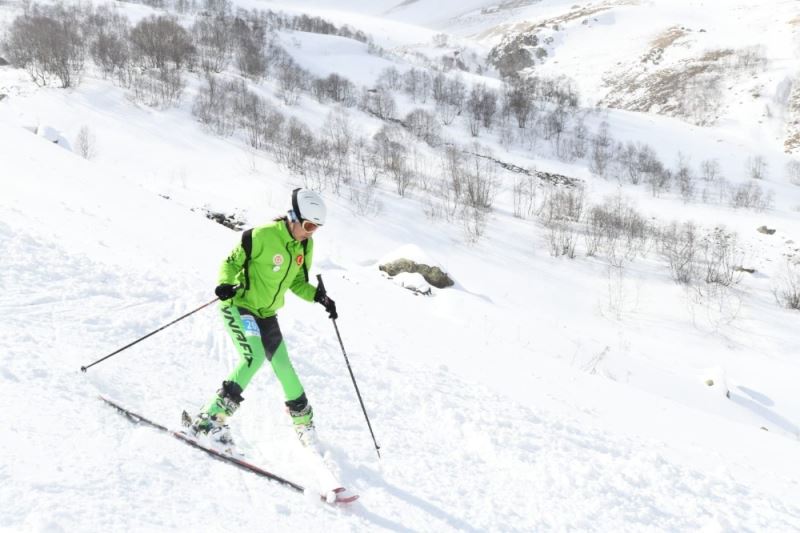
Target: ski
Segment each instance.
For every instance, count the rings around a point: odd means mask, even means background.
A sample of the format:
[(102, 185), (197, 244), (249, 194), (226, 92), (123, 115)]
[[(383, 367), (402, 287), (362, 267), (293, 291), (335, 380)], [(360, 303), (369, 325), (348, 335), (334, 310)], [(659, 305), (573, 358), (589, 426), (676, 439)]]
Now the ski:
[[(305, 489), (302, 485), (298, 484), (243, 460), (204, 445), (188, 434), (170, 429), (122, 406), (109, 398), (99, 395), (99, 399), (112, 407), (135, 424), (142, 424), (171, 435), (186, 444), (205, 452), (214, 458), (275, 482), (301, 493), (305, 493)], [(338, 486), (327, 494), (321, 494), (319, 499), (329, 504), (349, 504), (358, 499), (359, 495), (345, 495), (346, 489)]]

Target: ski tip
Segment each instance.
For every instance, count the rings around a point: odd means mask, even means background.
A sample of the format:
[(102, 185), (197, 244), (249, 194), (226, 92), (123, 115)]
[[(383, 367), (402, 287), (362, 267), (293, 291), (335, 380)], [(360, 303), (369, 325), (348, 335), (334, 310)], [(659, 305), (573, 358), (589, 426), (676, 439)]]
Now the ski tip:
[(347, 494), (347, 490), (343, 487), (338, 487), (328, 492), (323, 498), (327, 503), (332, 504), (349, 504), (355, 502), (360, 496), (356, 494)]

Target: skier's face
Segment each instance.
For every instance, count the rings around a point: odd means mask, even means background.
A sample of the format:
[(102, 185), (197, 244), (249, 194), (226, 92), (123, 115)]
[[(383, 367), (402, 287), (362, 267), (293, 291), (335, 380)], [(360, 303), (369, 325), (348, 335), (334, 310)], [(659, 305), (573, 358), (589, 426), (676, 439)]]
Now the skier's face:
[(293, 222), (291, 225), (291, 231), (292, 235), (295, 240), (302, 241), (307, 239), (318, 229), (318, 225), (315, 224), (309, 221), (305, 221), (301, 222)]

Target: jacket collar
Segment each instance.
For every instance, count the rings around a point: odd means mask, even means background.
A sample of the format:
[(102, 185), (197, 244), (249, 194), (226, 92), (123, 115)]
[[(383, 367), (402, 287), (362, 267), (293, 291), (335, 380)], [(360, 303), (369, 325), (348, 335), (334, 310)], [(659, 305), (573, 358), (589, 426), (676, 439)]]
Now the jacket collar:
[[(278, 223), (279, 229), (282, 239), (286, 243), (291, 243), (302, 244), (304, 241), (297, 241), (293, 236), (290, 230), (289, 226), (289, 222), (288, 218), (284, 217), (281, 222)], [(312, 238), (310, 236), (306, 241), (310, 242)]]

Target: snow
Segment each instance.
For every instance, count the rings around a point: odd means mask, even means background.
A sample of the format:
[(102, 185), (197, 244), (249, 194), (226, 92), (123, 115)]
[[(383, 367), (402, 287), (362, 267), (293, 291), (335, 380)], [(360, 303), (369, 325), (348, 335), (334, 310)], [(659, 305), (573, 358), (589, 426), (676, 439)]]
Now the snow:
[[(117, 87), (90, 75), (75, 89), (36, 88), (21, 71), (3, 68), (0, 77), (0, 174), (0, 400), (7, 413), (0, 430), (0, 530), (15, 531), (454, 531), (795, 531), (800, 529), (800, 425), (798, 313), (777, 307), (771, 292), (783, 262), (800, 238), (800, 188), (787, 183), (780, 170), (788, 159), (767, 123), (753, 122), (752, 108), (732, 109), (716, 127), (700, 128), (672, 118), (613, 110), (587, 119), (591, 128), (606, 119), (616, 139), (648, 142), (670, 165), (679, 150), (695, 163), (717, 157), (730, 181), (743, 184), (742, 161), (753, 152), (765, 156), (773, 172), (762, 185), (775, 193), (775, 209), (759, 212), (653, 197), (642, 189), (591, 177), (585, 165), (517, 152), (503, 156), (522, 165), (584, 178), (592, 201), (621, 192), (646, 216), (735, 229), (748, 252), (746, 264), (757, 269), (722, 301), (710, 301), (676, 285), (653, 257), (627, 265), (623, 276), (596, 258), (550, 258), (544, 227), (511, 216), (510, 178), (506, 177), (484, 239), (465, 244), (460, 226), (424, 218), (421, 193), (399, 199), (388, 186), (377, 193), (384, 207), (378, 216), (355, 216), (348, 200), (326, 191), (330, 222), (316, 235), (313, 274), (321, 273), (340, 314), (337, 324), (382, 453), (378, 460), (335, 333), (322, 308), (290, 296), (279, 317), (290, 354), (315, 409), (318, 431), (341, 482), (362, 498), (347, 510), (324, 505), (313, 490), (304, 496), (210, 459), (169, 436), (133, 424), (95, 398), (102, 393), (169, 426), (177, 426), (182, 409), (198, 410), (235, 363), (235, 353), (213, 305), (82, 373), (78, 369), (212, 300), (218, 267), (240, 235), (204, 217), (201, 207), (238, 212), (253, 226), (287, 210), (291, 190), (303, 182), (262, 153), (252, 153), (238, 138), (219, 138), (204, 132), (189, 114), (192, 86), (179, 108), (162, 111), (137, 106)], [(628, 4), (558, 45), (556, 58), (583, 89), (597, 87), (596, 66), (574, 63), (594, 50), (622, 50), (625, 38), (645, 46), (655, 27), (686, 20), (709, 29), (705, 42), (726, 44), (732, 25), (718, 42), (710, 22), (728, 26), (748, 8), (772, 55), (788, 35), (762, 31), (774, 11), (741, 1), (711, 18), (688, 1), (642, 3), (668, 16), (628, 35), (614, 27), (649, 20)], [(304, 485), (320, 484), (320, 472), (296, 441), (275, 376), (264, 367), (244, 394), (246, 400), (232, 421), (235, 439), (251, 462)], [(292, 7), (315, 14), (330, 13), (386, 40), (414, 47), (445, 26), (451, 29), (489, 3), (374, 2), (357, 15), (362, 2), (308, 2)], [(367, 85), (389, 60), (368, 55), (358, 41), (293, 32), (280, 36), (295, 60), (318, 75), (335, 72)], [(377, 269), (378, 264), (400, 257), (439, 266), (459, 282), (427, 299), (400, 289)], [(86, 125), (95, 134), (97, 155), (89, 161), (32, 133), (45, 122), (69, 142)], [(304, 96), (292, 112), (318, 127), (329, 109)], [(536, 2), (522, 10), (549, 15), (573, 2)], [(375, 120), (356, 115), (355, 126), (374, 130)], [(784, 79), (789, 65), (769, 74), (770, 80)], [(786, 2), (772, 5), (780, 15), (792, 7)], [(778, 232), (766, 236), (755, 229), (764, 224)], [(125, 5), (133, 18), (147, 9)]]
[(388, 263), (401, 259), (407, 259), (419, 264), (424, 264), (432, 267), (437, 266), (442, 267), (439, 263), (431, 258), (430, 255), (415, 244), (410, 243), (401, 246), (382, 256), (378, 263), (382, 265)]

